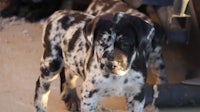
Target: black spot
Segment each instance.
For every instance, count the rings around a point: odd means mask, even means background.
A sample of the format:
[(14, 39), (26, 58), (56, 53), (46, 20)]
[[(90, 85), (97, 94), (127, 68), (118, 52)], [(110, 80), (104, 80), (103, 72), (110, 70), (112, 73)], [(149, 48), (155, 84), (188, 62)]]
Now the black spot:
[[(87, 105), (88, 105), (88, 103), (83, 102), (85, 103), (82, 104)], [(90, 105), (91, 104), (89, 104), (89, 105)]]
[(103, 76), (106, 78), (110, 78), (108, 77), (111, 75), (107, 74)]
[(80, 35), (81, 31), (80, 27), (73, 35), (71, 40), (69, 42), (68, 52), (72, 51), (73, 49), (74, 51), (75, 44), (77, 40)]
[(63, 67), (59, 75), (60, 75), (60, 92), (62, 93), (64, 89), (64, 86), (66, 81), (65, 72), (65, 68)]
[(83, 46), (83, 43), (81, 41), (78, 46), (81, 47)]
[(37, 92), (40, 86), (40, 79), (39, 77), (36, 83), (35, 93), (34, 100), (38, 99), (38, 93)]
[(137, 79), (138, 79), (142, 78), (139, 76), (134, 77)]
[(105, 51), (102, 57), (104, 58), (108, 57), (109, 51)]
[(42, 74), (41, 77), (44, 78), (45, 76), (49, 76), (50, 72), (47, 68), (45, 68), (41, 67), (40, 70)]
[(125, 79), (124, 82), (125, 85), (128, 81), (128, 79)]
[(77, 56), (76, 55), (72, 58), (75, 60), (76, 60)]
[(134, 102), (131, 101), (127, 103), (131, 104)]
[(81, 75), (81, 72), (79, 68), (77, 66), (77, 71), (78, 75)]
[(62, 57), (64, 57), (62, 55), (62, 51), (59, 45), (57, 45), (53, 48), (57, 51), (57, 55), (58, 55)]
[(82, 69), (82, 74), (83, 72), (82, 76), (81, 76), (84, 81), (85, 81), (86, 76), (85, 75), (85, 71), (86, 70)]
[(138, 102), (142, 102), (144, 99), (144, 92), (142, 88), (142, 91), (134, 97), (134, 99), (140, 101)]
[(40, 107), (36, 105), (35, 107), (37, 112), (40, 112), (42, 110), (39, 108)]
[(76, 52), (82, 51), (83, 49), (81, 46)]
[(61, 18), (58, 22), (61, 22), (62, 28), (66, 30), (70, 27), (70, 22), (69, 24), (70, 18), (69, 16), (65, 16)]
[(48, 92), (50, 85), (49, 83), (44, 83), (43, 86), (46, 92), (47, 90)]
[(165, 65), (163, 64), (161, 64), (159, 68), (161, 69), (165, 69)]
[(109, 91), (105, 90), (104, 93), (107, 93)]
[(85, 46), (86, 47), (86, 51), (88, 51), (89, 47), (89, 44), (86, 43)]
[(49, 64), (49, 71), (54, 72), (58, 71), (61, 66), (62, 60), (59, 58), (58, 58), (54, 60)]
[(92, 84), (93, 84), (97, 81), (94, 80), (92, 80)]
[(100, 66), (100, 67), (102, 70), (105, 65), (101, 63)]
[(67, 45), (67, 41), (68, 40), (64, 39), (63, 44), (66, 45)]
[(46, 29), (45, 28), (44, 42), (43, 46), (45, 49), (44, 53), (43, 58), (47, 57), (51, 55), (51, 46), (49, 38), (52, 26), (52, 23), (48, 23)]
[(91, 91), (90, 92), (88, 96), (88, 97), (92, 97), (94, 93), (96, 93), (100, 90), (97, 89), (95, 89)]

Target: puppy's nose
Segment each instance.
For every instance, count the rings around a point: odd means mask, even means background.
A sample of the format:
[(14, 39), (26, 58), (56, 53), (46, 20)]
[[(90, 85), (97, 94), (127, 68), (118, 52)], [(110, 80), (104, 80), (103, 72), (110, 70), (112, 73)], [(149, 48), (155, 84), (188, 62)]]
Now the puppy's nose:
[(113, 64), (115, 63), (109, 62), (108, 65), (107, 65), (110, 70), (113, 70), (117, 68), (117, 65)]

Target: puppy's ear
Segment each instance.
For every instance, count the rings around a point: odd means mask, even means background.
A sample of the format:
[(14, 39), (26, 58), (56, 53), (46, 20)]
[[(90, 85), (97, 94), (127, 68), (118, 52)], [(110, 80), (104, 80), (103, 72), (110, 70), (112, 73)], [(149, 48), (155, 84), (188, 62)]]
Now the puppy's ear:
[(151, 42), (153, 38), (155, 31), (154, 26), (153, 28), (153, 23), (149, 23), (142, 19), (136, 16), (134, 16), (122, 13), (118, 13), (117, 18), (118, 18), (117, 20), (118, 24), (124, 24), (126, 26), (132, 27), (131, 28), (135, 33), (136, 39), (135, 37), (136, 47), (140, 50), (138, 51), (142, 51), (147, 48), (150, 43), (151, 45)]
[(155, 34), (155, 29), (152, 24), (147, 23), (147, 22), (140, 18), (135, 16), (132, 16), (131, 19), (132, 20), (131, 25), (133, 26), (137, 36), (138, 47), (139, 51), (143, 51), (144, 50), (148, 47), (151, 46), (152, 40)]

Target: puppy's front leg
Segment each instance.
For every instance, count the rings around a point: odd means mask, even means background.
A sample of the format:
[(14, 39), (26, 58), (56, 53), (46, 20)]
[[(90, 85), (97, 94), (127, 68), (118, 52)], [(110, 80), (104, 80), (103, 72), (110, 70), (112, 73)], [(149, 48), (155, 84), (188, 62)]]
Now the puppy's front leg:
[(82, 98), (81, 103), (81, 112), (96, 112), (97, 108), (97, 106), (99, 99), (100, 99), (98, 95), (97, 95), (99, 91), (99, 89), (95, 88), (93, 84), (91, 83), (93, 82), (85, 81), (83, 84), (83, 89), (81, 94)]

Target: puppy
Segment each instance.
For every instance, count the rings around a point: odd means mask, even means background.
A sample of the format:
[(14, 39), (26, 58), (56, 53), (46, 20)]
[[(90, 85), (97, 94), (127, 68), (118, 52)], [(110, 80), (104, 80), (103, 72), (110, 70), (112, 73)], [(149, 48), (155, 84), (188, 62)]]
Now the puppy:
[[(129, 111), (142, 112), (145, 102), (143, 88), (146, 77), (146, 65), (149, 54), (147, 49), (151, 49), (152, 38), (154, 37), (155, 29), (152, 24), (148, 23), (139, 17), (130, 15), (122, 12), (110, 13), (95, 17), (88, 14), (74, 11), (58, 11), (51, 16), (47, 21), (45, 25), (43, 37), (44, 54), (43, 54), (40, 67), (41, 73), (36, 83), (35, 96), (35, 108), (37, 112), (47, 112), (47, 105), (51, 82), (56, 78), (57, 74), (64, 74), (64, 68), (71, 71), (79, 77), (83, 79), (81, 94), (81, 98), (77, 101), (76, 91), (68, 91), (67, 95), (68, 101), (67, 103), (72, 106), (67, 110), (86, 112), (95, 112), (99, 101), (105, 97), (125, 96), (127, 105)], [(68, 86), (69, 90), (73, 90), (69, 84)]]

